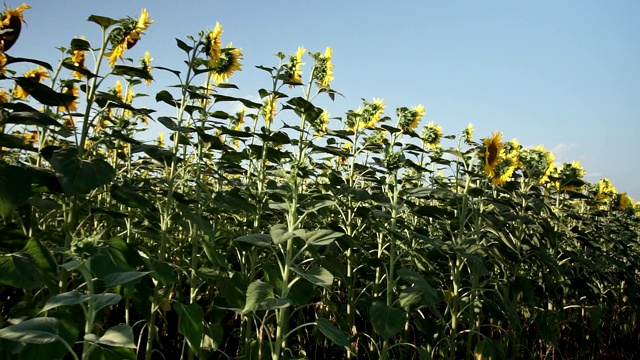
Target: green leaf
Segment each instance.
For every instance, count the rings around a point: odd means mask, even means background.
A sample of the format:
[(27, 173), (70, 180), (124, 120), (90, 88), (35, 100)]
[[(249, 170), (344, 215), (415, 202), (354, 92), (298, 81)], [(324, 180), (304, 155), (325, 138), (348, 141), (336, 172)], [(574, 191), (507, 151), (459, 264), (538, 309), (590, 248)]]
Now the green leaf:
[(38, 111), (15, 111), (11, 113), (6, 121), (7, 123), (27, 125), (31, 125), (43, 127), (52, 126), (58, 127), (62, 127), (63, 125), (55, 120), (53, 118)]
[(194, 48), (183, 41), (177, 38), (175, 39), (178, 47), (187, 53), (188, 53)]
[(83, 75), (89, 79), (96, 77), (97, 75), (92, 72), (86, 68), (74, 65), (74, 64), (71, 60), (71, 58), (65, 58), (61, 64), (63, 67), (71, 71), (75, 71)]
[(0, 147), (22, 149), (32, 151), (36, 151), (36, 148), (28, 144), (25, 144), (23, 138), (9, 134), (0, 133)]
[(32, 182), (31, 173), (21, 167), (11, 165), (0, 167), (0, 215), (4, 217), (10, 214), (18, 207), (26, 203), (31, 195), (31, 184)]
[(31, 258), (36, 265), (44, 279), (48, 280), (49, 291), (57, 293), (59, 276), (57, 263), (51, 251), (43, 245), (41, 241), (36, 238), (30, 238), (22, 251), (31, 256)]
[(48, 311), (57, 307), (62, 306), (67, 306), (79, 304), (83, 303), (89, 300), (90, 296), (85, 294), (82, 294), (74, 290), (53, 296), (49, 299), (41, 311), (42, 312)]
[(153, 202), (149, 200), (134, 189), (127, 185), (120, 186), (116, 184), (113, 184), (110, 189), (110, 193), (113, 199), (120, 203), (124, 205), (132, 208), (136, 208), (145, 210), (149, 210), (155, 208), (155, 206)]
[(266, 310), (271, 310), (288, 306), (290, 302), (286, 299), (278, 299), (274, 297), (273, 290), (270, 284), (257, 280), (249, 284), (246, 294), (245, 308), (242, 311), (243, 315), (253, 311)]
[(310, 282), (315, 285), (322, 286), (327, 288), (331, 287), (333, 283), (334, 277), (327, 269), (321, 267), (317, 267), (308, 270), (307, 272), (303, 272), (294, 268), (292, 269), (302, 277)]
[(386, 304), (376, 301), (371, 305), (370, 312), (371, 320), (372, 324), (381, 335), (383, 340), (387, 340), (399, 332), (404, 328), (406, 321), (406, 315), (403, 310), (387, 306)]
[(170, 117), (162, 116), (157, 118), (158, 122), (159, 122), (163, 125), (170, 130), (179, 132), (184, 133), (188, 133), (195, 132), (196, 130), (192, 128), (178, 126)]
[(219, 94), (213, 94), (214, 99), (215, 97), (215, 102), (221, 102), (236, 101), (240, 102), (248, 108), (259, 109), (262, 107), (262, 104), (251, 101), (246, 99), (233, 97)]
[(346, 333), (345, 333), (339, 329), (328, 320), (324, 318), (318, 318), (316, 321), (319, 330), (330, 340), (335, 344), (349, 350), (354, 351), (351, 344), (350, 340)]
[(115, 75), (127, 76), (140, 79), (147, 80), (153, 80), (151, 74), (144, 69), (135, 67), (120, 65), (115, 65), (111, 71)]
[(113, 25), (118, 23), (120, 21), (111, 18), (97, 15), (90, 15), (87, 20), (95, 23), (99, 25), (104, 29), (111, 27)]
[(215, 232), (211, 223), (192, 211), (188, 206), (182, 203), (177, 203), (177, 207), (186, 218), (195, 224), (196, 224), (199, 229), (211, 239), (215, 238), (216, 236)]
[(204, 312), (201, 306), (195, 303), (184, 305), (176, 301), (173, 306), (179, 316), (178, 323), (178, 332), (185, 336), (190, 348), (194, 351), (195, 354), (200, 354), (201, 348), (200, 348), (203, 337), (204, 329), (203, 318), (204, 320)]
[(324, 245), (328, 245), (344, 234), (336, 231), (325, 229), (320, 230), (316, 230), (308, 232), (304, 231), (296, 232), (307, 244), (320, 246)]
[(105, 287), (111, 287), (119, 285), (128, 283), (139, 279), (145, 276), (151, 272), (148, 271), (127, 271), (123, 272), (116, 272), (108, 275), (101, 279), (105, 282)]
[(115, 170), (106, 161), (99, 159), (94, 159), (90, 161), (86, 161), (82, 160), (77, 156), (78, 152), (77, 148), (70, 147), (54, 151), (49, 161), (53, 167), (64, 191), (67, 196), (74, 196), (80, 194), (87, 193), (94, 189), (109, 183), (115, 178)]
[(91, 46), (88, 40), (77, 38), (75, 38), (71, 40), (70, 46), (70, 50), (74, 51), (77, 50), (84, 51), (91, 50)]
[(98, 338), (95, 334), (86, 334), (84, 339), (90, 342), (98, 344), (116, 347), (120, 347), (134, 349), (137, 347), (134, 341), (133, 330), (129, 325), (124, 324), (120, 324), (112, 327), (107, 330), (104, 335)]
[(60, 320), (54, 318), (42, 317), (26, 320), (18, 324), (9, 326), (0, 330), (0, 338), (3, 339), (31, 344), (49, 344), (61, 340), (58, 335), (58, 331)]
[(267, 246), (271, 245), (271, 236), (268, 234), (250, 234), (252, 235), (247, 235), (241, 236), (235, 239), (236, 241), (248, 243), (253, 245), (262, 246)]
[(121, 295), (113, 293), (103, 293), (101, 294), (95, 294), (90, 297), (91, 300), (94, 301), (94, 306), (93, 311), (96, 312), (106, 307), (117, 304), (122, 299)]
[(5, 53), (4, 55), (5, 55), (7, 59), (4, 65), (8, 65), (13, 63), (26, 62), (31, 63), (42, 66), (50, 71), (54, 71), (53, 70), (52, 66), (48, 63), (40, 60), (27, 58), (13, 57)]
[(30, 95), (39, 102), (44, 105), (55, 106), (64, 106), (73, 102), (77, 98), (75, 96), (63, 93), (59, 93), (47, 86), (36, 82), (26, 77), (19, 77), (14, 79), (17, 85), (18, 85)]
[(288, 231), (286, 225), (282, 224), (277, 224), (271, 227), (270, 232), (271, 238), (274, 244), (279, 244), (287, 242), (296, 235)]
[(0, 283), (23, 289), (30, 289), (39, 288), (47, 285), (47, 281), (41, 275), (37, 265), (29, 254), (20, 252), (15, 254), (0, 255)]

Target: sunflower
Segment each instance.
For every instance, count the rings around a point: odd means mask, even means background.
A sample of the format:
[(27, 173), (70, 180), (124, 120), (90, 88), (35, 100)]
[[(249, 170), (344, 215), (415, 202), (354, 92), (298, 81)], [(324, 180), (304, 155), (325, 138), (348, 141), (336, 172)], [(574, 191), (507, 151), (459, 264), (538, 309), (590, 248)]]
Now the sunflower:
[(302, 85), (302, 73), (301, 66), (305, 64), (302, 61), (302, 56), (305, 51), (305, 47), (299, 47), (296, 53), (289, 58), (289, 63), (284, 66), (284, 75), (286, 79), (286, 83), (289, 83), (289, 87), (293, 87), (293, 85)]
[(59, 110), (62, 111), (76, 111), (77, 109), (77, 100), (76, 102), (78, 91), (79, 89), (71, 83), (68, 83), (63, 85), (61, 93), (69, 95), (74, 96), (74, 99), (67, 104), (63, 106), (59, 106)]
[(467, 127), (463, 130), (462, 135), (468, 143), (473, 141), (473, 134), (474, 130), (473, 125), (472, 123), (468, 123)]
[(360, 118), (361, 119), (363, 113), (363, 109), (364, 108), (360, 107), (359, 108), (355, 110), (351, 110), (347, 111), (346, 117), (345, 124), (346, 125), (348, 130), (354, 132), (361, 127), (358, 126), (361, 122)]
[(241, 49), (232, 48), (231, 42), (226, 48), (222, 50), (220, 58), (212, 68), (210, 73), (215, 83), (219, 84), (227, 81), (230, 77), (234, 75), (235, 71), (241, 70), (241, 62), (243, 55)]
[(159, 147), (164, 147), (164, 139), (165, 135), (164, 132), (159, 132), (157, 140), (157, 143)]
[(520, 162), (527, 178), (531, 179), (541, 184), (547, 183), (550, 179), (550, 177), (555, 168), (554, 161), (554, 157), (552, 153), (546, 150), (541, 146), (537, 146), (532, 149), (526, 149), (519, 152)]
[(127, 18), (120, 20), (120, 27), (116, 29), (111, 33), (109, 41), (112, 45), (112, 51), (108, 54), (109, 58), (109, 66), (113, 67), (119, 57), (121, 60), (125, 51), (132, 48), (140, 39), (144, 32), (152, 22), (149, 17), (146, 9), (143, 8), (139, 19)]
[(246, 108), (245, 107), (241, 107), (243, 108), (237, 113), (235, 118), (233, 122), (233, 126), (234, 130), (238, 131), (241, 130), (241, 126), (243, 125), (245, 117)]
[[(71, 58), (71, 61), (73, 65), (79, 68), (86, 69), (86, 67), (84, 64), (86, 59), (86, 55), (84, 50), (73, 50)], [(72, 75), (79, 80), (84, 76), (83, 74), (77, 71), (73, 71)], [(85, 39), (84, 35), (80, 38), (85, 41)]]
[(6, 9), (1, 20), (0, 28), (3, 32), (0, 36), (0, 52), (8, 51), (18, 39), (21, 29), (22, 23), (27, 24), (22, 14), (24, 10), (32, 8), (28, 4), (23, 4), (15, 9)]
[(496, 177), (495, 169), (500, 159), (502, 152), (502, 133), (498, 132), (494, 132), (490, 138), (484, 139), (484, 164), (485, 162), (484, 170), (487, 175), (492, 178)]
[(628, 196), (626, 192), (623, 192), (617, 195), (616, 208), (617, 210), (624, 211), (634, 206), (634, 200), (630, 197)]
[(221, 36), (224, 31), (220, 23), (216, 22), (216, 26), (213, 30), (209, 32), (207, 37), (205, 40), (205, 51), (209, 56), (209, 66), (212, 67), (220, 60), (221, 54)]
[(314, 129), (314, 134), (319, 137), (322, 133), (326, 132), (327, 125), (329, 124), (329, 119), (330, 115), (328, 111), (325, 109), (323, 109), (322, 113), (313, 121), (311, 123), (312, 128)]
[[(37, 83), (41, 83), (44, 78), (50, 78), (49, 73), (43, 68), (38, 65), (36, 68), (29, 71), (23, 75), (26, 78)], [(13, 94), (15, 98), (26, 99), (29, 94), (21, 87), (17, 84)]]
[(376, 123), (380, 120), (380, 118), (384, 111), (385, 107), (385, 102), (381, 99), (373, 98), (372, 102), (364, 102), (364, 108), (362, 112), (363, 118), (359, 126), (362, 128), (374, 128)]
[(579, 189), (585, 183), (581, 180), (584, 177), (585, 173), (584, 169), (580, 166), (580, 162), (575, 161), (571, 163), (564, 163), (562, 168), (557, 169), (555, 177), (557, 178), (556, 185), (557, 188), (562, 191), (567, 191), (571, 190), (574, 191)]
[(143, 59), (141, 59), (141, 64), (142, 68), (149, 76), (146, 80), (145, 78), (145, 83), (146, 85), (150, 85), (150, 84), (153, 79), (151, 75), (151, 70), (154, 68), (150, 66), (150, 64), (153, 60), (154, 59), (150, 58), (150, 52), (146, 51)]
[(418, 125), (420, 121), (426, 112), (425, 108), (420, 104), (409, 110), (404, 110), (407, 108), (402, 108), (403, 110), (401, 114), (399, 120), (399, 128), (404, 132), (412, 132)]
[(3, 89), (0, 89), (0, 103), (6, 103), (8, 102), (8, 98), (9, 96), (8, 92)]
[(327, 47), (323, 56), (318, 53), (314, 56), (315, 64), (312, 76), (319, 86), (330, 87), (330, 82), (334, 79), (333, 74), (332, 51), (332, 47)]
[(506, 184), (512, 178), (513, 174), (518, 167), (519, 163), (516, 155), (515, 154), (507, 156), (501, 159), (497, 164), (494, 169), (494, 174), (492, 178), (492, 183), (497, 186), (502, 186)]
[(0, 52), (0, 73), (5, 74), (6, 72), (5, 66), (7, 61), (7, 59), (4, 53)]
[(438, 147), (442, 138), (443, 134), (442, 127), (439, 125), (437, 125), (433, 122), (429, 122), (423, 129), (420, 136), (424, 144), (428, 147), (434, 149)]
[(277, 108), (277, 98), (276, 98), (272, 95), (268, 97), (268, 98), (265, 102), (265, 103), (262, 109), (262, 114), (264, 118), (264, 121), (267, 125), (271, 123), (275, 117), (276, 112)]
[(33, 146), (35, 145), (38, 139), (38, 133), (36, 132), (27, 132), (22, 134), (24, 144), (30, 145)]
[[(134, 92), (132, 87), (130, 86), (128, 86), (126, 98), (124, 100), (125, 103), (129, 105), (131, 105), (134, 97)], [(124, 116), (127, 117), (132, 115), (131, 111), (126, 109), (125, 109), (123, 113)]]
[(613, 198), (617, 196), (617, 190), (612, 184), (608, 178), (604, 178), (599, 181), (597, 185), (597, 189), (595, 197), (595, 200), (600, 203), (607, 204), (612, 201)]

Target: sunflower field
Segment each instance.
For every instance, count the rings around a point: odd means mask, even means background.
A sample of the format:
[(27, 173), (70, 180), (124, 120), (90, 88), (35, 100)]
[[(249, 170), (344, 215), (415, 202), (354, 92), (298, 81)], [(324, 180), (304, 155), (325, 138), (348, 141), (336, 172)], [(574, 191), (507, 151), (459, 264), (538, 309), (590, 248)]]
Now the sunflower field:
[[(293, 54), (278, 53), (272, 64), (261, 65), (264, 87), (257, 90), (257, 101), (234, 96), (233, 74), (242, 70), (242, 49), (222, 45), (223, 26), (175, 40), (185, 62), (180, 70), (153, 65), (149, 52), (136, 62), (126, 58), (128, 49), (144, 46), (144, 33), (153, 22), (145, 9), (139, 16), (116, 19), (95, 15), (87, 17), (103, 34), (97, 39), (74, 38), (62, 49), (62, 60), (58, 64), (8, 54), (20, 35), (28, 4), (1, 14), (0, 41), (0, 359), (600, 359), (633, 359), (640, 336), (640, 205), (606, 179), (590, 184), (578, 162), (558, 164), (544, 147), (526, 148), (496, 132), (476, 141), (472, 125), (448, 135), (435, 123), (422, 124), (425, 107), (413, 104), (390, 111), (382, 99), (364, 100), (358, 108), (336, 118), (313, 103), (319, 98), (334, 99), (332, 48), (311, 52), (301, 47)], [(175, 81), (149, 98), (173, 111), (164, 115), (140, 104), (141, 93), (157, 72), (169, 73)], [(148, 136), (149, 122), (165, 130)], [(17, 66), (30, 66), (26, 74), (15, 70)], [(241, 111), (227, 111), (231, 103)]]

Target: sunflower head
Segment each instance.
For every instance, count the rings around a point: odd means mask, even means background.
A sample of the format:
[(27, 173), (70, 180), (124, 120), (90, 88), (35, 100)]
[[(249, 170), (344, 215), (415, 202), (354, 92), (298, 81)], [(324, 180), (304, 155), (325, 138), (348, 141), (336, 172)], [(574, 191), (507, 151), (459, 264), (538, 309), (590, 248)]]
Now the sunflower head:
[(226, 49), (222, 49), (220, 58), (211, 68), (210, 73), (215, 83), (224, 83), (237, 71), (241, 70), (242, 65), (241, 62), (243, 55), (241, 49), (232, 48), (231, 42)]
[(25, 3), (15, 9), (5, 9), (4, 13), (1, 18), (0, 27), (0, 52), (8, 51), (16, 42), (20, 34), (22, 23), (27, 24), (22, 14), (24, 10), (32, 8)]
[(224, 31), (220, 23), (216, 21), (216, 26), (207, 35), (204, 40), (204, 51), (208, 54), (209, 58), (209, 66), (214, 66), (216, 62), (220, 59), (222, 46), (221, 36)]
[(514, 153), (513, 155), (504, 157), (498, 162), (493, 170), (494, 172), (492, 179), (492, 183), (497, 186), (502, 186), (512, 179), (513, 174), (518, 167), (519, 163), (517, 157)]
[(267, 125), (271, 123), (275, 117), (277, 108), (277, 99), (273, 94), (266, 99), (262, 109), (262, 114), (264, 118), (264, 121)]
[(439, 146), (443, 135), (442, 127), (439, 125), (437, 125), (433, 122), (429, 122), (423, 129), (420, 134), (422, 140), (425, 145), (430, 148), (435, 149)]
[(554, 161), (554, 157), (552, 153), (546, 150), (541, 146), (537, 146), (532, 149), (526, 149), (519, 152), (519, 157), (522, 168), (525, 173), (526, 177), (541, 184), (545, 184), (550, 180), (550, 176), (555, 168)]
[(462, 134), (466, 141), (468, 142), (472, 142), (473, 140), (473, 133), (474, 129), (472, 123), (468, 123), (467, 127), (463, 130)]
[[(49, 73), (43, 68), (38, 65), (35, 69), (32, 69), (22, 75), (26, 78), (37, 83), (41, 83), (44, 78), (50, 78)], [(17, 85), (14, 91), (14, 97), (21, 99), (26, 99), (29, 94), (21, 87)]]
[(329, 112), (325, 109), (323, 109), (322, 113), (314, 120), (310, 122), (312, 128), (313, 128), (315, 136), (319, 136), (325, 132), (326, 132), (327, 125), (329, 124), (329, 119), (330, 115)]
[(315, 64), (312, 76), (316, 82), (318, 86), (329, 87), (331, 82), (334, 78), (333, 74), (332, 51), (332, 47), (327, 47), (324, 54), (317, 53), (313, 56)]
[(578, 190), (584, 185), (584, 181), (581, 179), (584, 177), (585, 173), (584, 169), (580, 166), (580, 162), (575, 161), (571, 163), (564, 163), (562, 167), (557, 169), (555, 175), (557, 183), (556, 184), (559, 190), (564, 191), (573, 191)]
[(79, 88), (75, 86), (74, 81), (63, 81), (62, 86), (61, 93), (69, 95), (74, 96), (74, 99), (69, 102), (69, 103), (59, 107), (59, 111), (77, 111), (77, 101), (76, 101)]
[(239, 131), (241, 128), (244, 122), (245, 118), (246, 109), (247, 108), (243, 107), (240, 111), (236, 113), (236, 116), (231, 118), (232, 120), (233, 129)]
[(302, 73), (301, 66), (305, 64), (302, 61), (302, 57), (305, 51), (305, 47), (299, 47), (296, 53), (289, 57), (289, 62), (284, 65), (284, 74), (285, 82), (288, 83), (291, 88), (294, 85), (302, 85)]
[(397, 111), (399, 116), (398, 127), (404, 132), (412, 132), (418, 125), (420, 121), (426, 112), (425, 108), (420, 104), (411, 109), (401, 108)]
[(152, 74), (151, 76), (151, 71), (153, 68), (150, 64), (153, 60), (154, 59), (150, 58), (150, 54), (147, 50), (147, 52), (145, 52), (144, 58), (140, 61), (142, 69), (148, 74), (148, 78), (144, 80), (146, 85), (150, 85), (150, 84), (153, 79)]
[(376, 123), (380, 121), (380, 118), (384, 111), (385, 107), (385, 102), (381, 99), (373, 98), (373, 101), (371, 102), (364, 101), (364, 106), (363, 106), (361, 128), (375, 128)]
[(484, 147), (483, 151), (484, 165), (484, 170), (487, 175), (492, 178), (495, 177), (495, 169), (499, 161), (502, 154), (502, 149), (503, 145), (502, 141), (502, 133), (498, 132), (494, 132), (490, 138), (483, 139)]
[(617, 194), (616, 199), (615, 206), (617, 210), (622, 211), (626, 211), (630, 210), (633, 211), (634, 204), (634, 200), (630, 197), (628, 196), (626, 192), (622, 192), (622, 193)]
[(113, 67), (119, 57), (121, 60), (125, 51), (135, 46), (149, 26), (153, 22), (149, 17), (147, 10), (143, 8), (140, 16), (138, 19), (129, 17), (119, 20), (120, 25), (112, 30), (108, 40), (111, 45), (111, 51), (109, 54), (109, 66)]

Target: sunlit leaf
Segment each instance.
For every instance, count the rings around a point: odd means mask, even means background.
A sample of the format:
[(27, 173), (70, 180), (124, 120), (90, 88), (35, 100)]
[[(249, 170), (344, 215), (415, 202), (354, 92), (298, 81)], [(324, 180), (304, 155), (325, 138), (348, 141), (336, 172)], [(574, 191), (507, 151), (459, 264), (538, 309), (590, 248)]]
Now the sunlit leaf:
[(3, 339), (32, 344), (46, 344), (55, 342), (61, 340), (58, 335), (58, 331), (60, 320), (55, 318), (43, 317), (26, 320), (14, 325), (13, 325), (0, 329), (0, 338)]
[(179, 302), (174, 302), (173, 306), (178, 314), (178, 332), (185, 336), (190, 348), (197, 354), (199, 354), (204, 331), (204, 326), (203, 322), (204, 316), (204, 312), (201, 306), (194, 303), (185, 305)]

